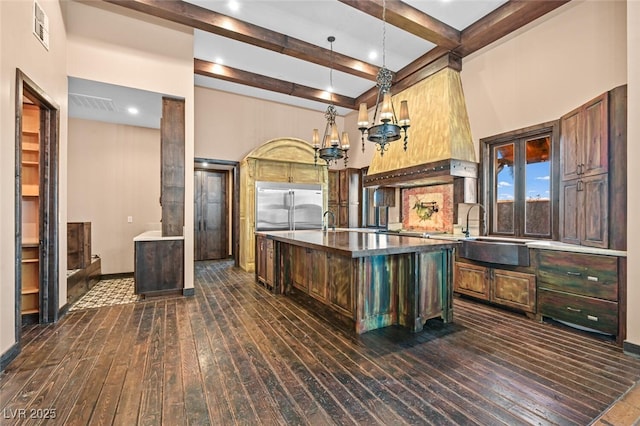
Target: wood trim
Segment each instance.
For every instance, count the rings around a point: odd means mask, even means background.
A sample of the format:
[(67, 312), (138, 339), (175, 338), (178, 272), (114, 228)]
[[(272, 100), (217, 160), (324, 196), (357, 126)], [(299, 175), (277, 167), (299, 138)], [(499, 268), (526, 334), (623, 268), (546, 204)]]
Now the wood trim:
[(19, 343), (15, 343), (5, 352), (0, 356), (0, 372), (3, 372), (8, 365), (19, 355), (20, 351), (20, 347)]
[[(283, 80), (210, 62), (195, 58), (194, 61), (194, 73), (196, 74), (219, 79), (249, 86), (324, 103), (329, 103), (328, 93), (324, 90), (314, 88)], [(357, 106), (355, 98), (337, 94), (333, 94), (332, 98), (335, 105), (351, 109), (357, 109), (358, 105)]]
[[(461, 35), (460, 31), (444, 23), (401, 1), (392, 1), (390, 0), (386, 2), (386, 10), (385, 21), (412, 34), (422, 38), (436, 45), (449, 49), (457, 48), (460, 45)], [(383, 7), (383, 0), (339, 0), (340, 2), (353, 7), (371, 16), (382, 19)]]
[(486, 46), (561, 6), (571, 0), (522, 1), (510, 0), (497, 9), (479, 20), (462, 31), (461, 36), (461, 46), (454, 51), (464, 57)]
[(609, 249), (627, 251), (627, 144), (627, 84), (614, 88), (609, 92), (608, 113), (609, 133), (608, 137), (609, 141), (609, 164), (608, 168), (609, 178)]
[[(457, 57), (462, 58), (484, 47), (563, 5), (571, 0), (521, 1), (511, 0), (461, 32), (399, 0), (387, 0), (386, 22), (435, 44), (434, 48), (396, 73), (394, 80), (394, 92), (402, 90), (431, 75), (436, 61), (451, 50)], [(379, 67), (365, 62), (259, 26), (182, 1), (154, 0), (103, 0), (103, 1), (208, 32), (334, 69), (372, 81), (376, 80)], [(242, 70), (220, 65), (221, 71), (214, 73), (195, 65), (194, 72), (208, 77), (221, 79), (329, 104), (328, 98), (321, 96), (324, 91)], [(356, 101), (352, 103), (350, 97), (334, 94), (334, 104), (355, 110), (362, 101), (371, 106), (375, 101), (376, 86), (357, 96)], [(382, 12), (382, 0), (338, 0), (345, 4), (380, 19)]]
[(152, 0), (104, 0), (104, 1), (174, 22), (273, 51), (327, 67), (333, 66), (334, 69), (369, 80), (375, 81), (378, 70), (376, 66), (330, 50), (265, 28), (182, 1)]
[(15, 331), (16, 341), (19, 345), (21, 334), (21, 290), (22, 272), (21, 268), (22, 252), (22, 226), (21, 221), (22, 213), (21, 203), (22, 192), (21, 183), (22, 105), (25, 96), (41, 108), (41, 134), (43, 138), (40, 143), (43, 148), (41, 185), (47, 189), (41, 203), (42, 214), (40, 233), (43, 239), (41, 246), (41, 280), (39, 323), (57, 322), (59, 314), (59, 191), (59, 106), (51, 97), (22, 71), (16, 67), (15, 128), (15, 215), (15, 225), (16, 229), (15, 244), (16, 259), (15, 270)]

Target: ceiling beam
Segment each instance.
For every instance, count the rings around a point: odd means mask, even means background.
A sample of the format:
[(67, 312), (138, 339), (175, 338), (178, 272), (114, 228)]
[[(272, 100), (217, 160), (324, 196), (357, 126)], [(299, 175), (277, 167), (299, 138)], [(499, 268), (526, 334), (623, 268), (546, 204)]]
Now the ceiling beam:
[[(324, 90), (309, 87), (286, 81), (250, 72), (194, 58), (194, 72), (195, 74), (219, 79), (270, 91), (276, 92), (329, 104), (331, 100), (328, 92)], [(350, 109), (356, 109), (357, 106), (354, 98), (333, 93), (332, 97), (334, 105)]]
[(294, 57), (303, 60), (334, 69), (362, 78), (375, 81), (378, 70), (377, 66), (365, 62), (298, 39), (246, 22), (179, 0), (102, 0), (108, 3), (114, 4), (208, 32)]
[(462, 31), (461, 40), (461, 46), (455, 50), (462, 58), (484, 47), (544, 15), (569, 2), (570, 0), (518, 1), (510, 0), (495, 10), (468, 27)]
[[(453, 49), (459, 46), (461, 38), (461, 33), (456, 29), (446, 24), (399, 0), (385, 0), (386, 6), (385, 21), (390, 24), (410, 33), (422, 38), (436, 45), (449, 49)], [(342, 3), (346, 4), (374, 17), (382, 20), (383, 6), (383, 0), (337, 0)]]

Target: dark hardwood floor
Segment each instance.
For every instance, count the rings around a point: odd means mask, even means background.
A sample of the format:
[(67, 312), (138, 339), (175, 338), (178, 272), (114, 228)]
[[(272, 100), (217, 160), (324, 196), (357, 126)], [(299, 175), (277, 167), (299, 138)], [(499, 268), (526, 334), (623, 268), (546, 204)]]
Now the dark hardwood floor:
[[(24, 332), (22, 352), (0, 376), (0, 424), (120, 425), (295, 424), (386, 424), (457, 424), (504, 425), (531, 424), (587, 425), (640, 379), (640, 360), (626, 356), (614, 344), (463, 299), (456, 299), (453, 325), (431, 320), (423, 332), (413, 335), (393, 326), (358, 336), (344, 326), (326, 321), (332, 314), (316, 309), (303, 299), (272, 295), (254, 282), (253, 275), (233, 267), (231, 262), (200, 262), (196, 264), (196, 296), (189, 298), (167, 298), (69, 313), (56, 325), (27, 327)], [(54, 411), (55, 419), (43, 418)]]

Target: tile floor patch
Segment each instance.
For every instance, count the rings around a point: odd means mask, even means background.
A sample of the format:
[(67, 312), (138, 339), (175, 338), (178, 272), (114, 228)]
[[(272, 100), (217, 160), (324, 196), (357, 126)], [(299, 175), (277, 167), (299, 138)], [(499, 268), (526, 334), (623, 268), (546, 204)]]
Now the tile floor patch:
[(109, 279), (100, 281), (75, 303), (70, 307), (69, 311), (73, 311), (121, 304), (133, 303), (139, 300), (138, 295), (134, 294), (134, 282), (133, 278), (120, 278), (116, 279)]

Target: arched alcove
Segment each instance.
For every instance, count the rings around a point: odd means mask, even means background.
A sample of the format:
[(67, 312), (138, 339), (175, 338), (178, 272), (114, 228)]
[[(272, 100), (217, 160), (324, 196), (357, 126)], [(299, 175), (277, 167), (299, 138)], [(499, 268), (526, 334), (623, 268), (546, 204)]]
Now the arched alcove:
[(240, 245), (239, 249), (240, 267), (252, 273), (255, 269), (255, 181), (302, 183), (307, 184), (321, 184), (323, 191), (323, 206), (325, 210), (327, 205), (328, 173), (327, 166), (323, 161), (316, 164), (314, 160), (314, 151), (311, 145), (302, 139), (286, 137), (269, 140), (249, 153), (240, 163)]

